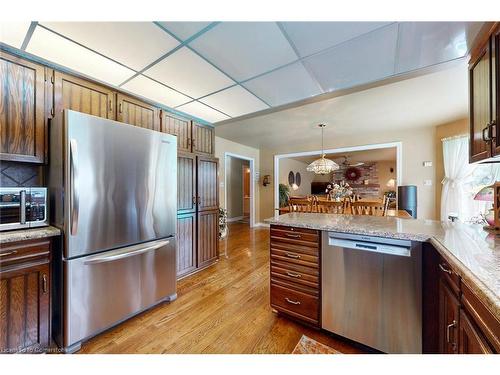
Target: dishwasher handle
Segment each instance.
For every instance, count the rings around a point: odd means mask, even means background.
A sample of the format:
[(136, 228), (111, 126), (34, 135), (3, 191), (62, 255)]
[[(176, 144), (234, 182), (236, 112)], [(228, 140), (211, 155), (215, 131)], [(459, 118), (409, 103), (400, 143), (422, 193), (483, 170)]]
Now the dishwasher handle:
[(332, 237), (329, 237), (328, 241), (328, 245), (338, 247), (351, 249), (365, 251), (397, 256), (411, 257), (411, 248), (402, 246), (384, 244), (351, 240)]

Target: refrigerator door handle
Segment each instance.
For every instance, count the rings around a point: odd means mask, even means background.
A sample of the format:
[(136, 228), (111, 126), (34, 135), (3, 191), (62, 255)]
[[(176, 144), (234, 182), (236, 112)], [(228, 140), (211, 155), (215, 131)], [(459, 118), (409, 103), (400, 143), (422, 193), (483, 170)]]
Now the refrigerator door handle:
[(70, 212), (71, 222), (70, 231), (71, 235), (76, 235), (78, 230), (79, 204), (79, 196), (77, 187), (75, 186), (75, 182), (78, 178), (78, 159), (77, 142), (75, 139), (71, 139), (70, 144)]
[(153, 243), (135, 245), (113, 251), (105, 255), (99, 255), (91, 257), (83, 263), (86, 265), (96, 264), (100, 263), (109, 262), (133, 256), (139, 255), (146, 252), (158, 249), (169, 244), (171, 240), (162, 240), (158, 241), (154, 241)]
[(26, 201), (26, 190), (21, 190), (20, 193), (20, 206), (19, 204), (20, 210), (20, 224), (26, 224), (26, 208), (27, 210)]

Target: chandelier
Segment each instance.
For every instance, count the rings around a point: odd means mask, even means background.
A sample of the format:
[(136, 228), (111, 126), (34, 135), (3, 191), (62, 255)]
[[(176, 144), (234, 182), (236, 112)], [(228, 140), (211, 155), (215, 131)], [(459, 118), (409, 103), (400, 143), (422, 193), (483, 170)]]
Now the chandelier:
[(320, 124), (318, 126), (321, 128), (322, 138), (321, 157), (313, 162), (307, 166), (306, 170), (312, 172), (316, 174), (323, 175), (328, 174), (335, 170), (339, 170), (339, 165), (333, 161), (325, 158), (324, 149), (324, 130), (325, 124)]

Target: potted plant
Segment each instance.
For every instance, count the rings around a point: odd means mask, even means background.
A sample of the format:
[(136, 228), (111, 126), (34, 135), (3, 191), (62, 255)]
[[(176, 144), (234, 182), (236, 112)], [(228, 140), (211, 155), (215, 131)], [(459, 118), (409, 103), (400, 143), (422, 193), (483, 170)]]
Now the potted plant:
[(221, 207), (219, 207), (219, 217), (218, 215), (219, 223), (219, 239), (223, 239), (227, 237), (228, 232), (227, 219), (227, 210)]
[(284, 184), (279, 184), (279, 208), (284, 207), (288, 205), (288, 200), (290, 192), (290, 190), (288, 186)]

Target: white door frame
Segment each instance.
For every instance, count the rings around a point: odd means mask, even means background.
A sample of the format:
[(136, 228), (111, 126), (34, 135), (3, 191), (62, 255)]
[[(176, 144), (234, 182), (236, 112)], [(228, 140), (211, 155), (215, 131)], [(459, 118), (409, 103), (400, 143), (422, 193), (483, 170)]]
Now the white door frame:
[(249, 161), (250, 167), (250, 227), (255, 227), (255, 159), (250, 157), (245, 156), (229, 152), (224, 152), (224, 192), (225, 206), (227, 210), (227, 169), (228, 171), (227, 165), (228, 157), (232, 157), (244, 160)]
[[(357, 151), (371, 150), (396, 147), (396, 156), (397, 186), (402, 185), (402, 142), (398, 141), (396, 142), (391, 142), (387, 143), (353, 146), (324, 150), (324, 154), (337, 153), (343, 153)], [(309, 151), (274, 155), (274, 209), (279, 208), (279, 163), (280, 159), (294, 157), (321, 155), (321, 150), (314, 151)]]

